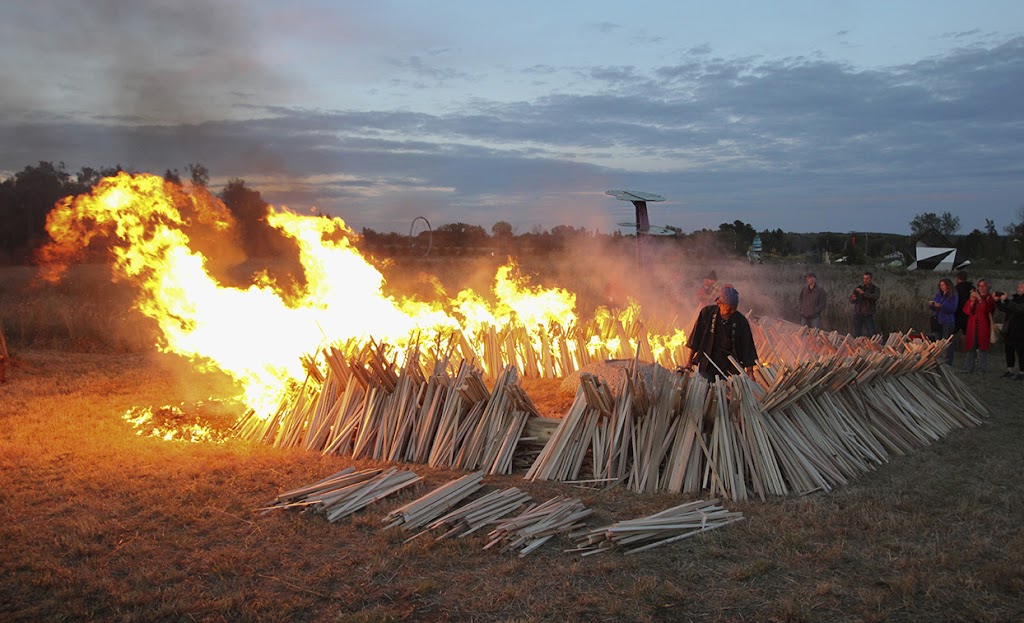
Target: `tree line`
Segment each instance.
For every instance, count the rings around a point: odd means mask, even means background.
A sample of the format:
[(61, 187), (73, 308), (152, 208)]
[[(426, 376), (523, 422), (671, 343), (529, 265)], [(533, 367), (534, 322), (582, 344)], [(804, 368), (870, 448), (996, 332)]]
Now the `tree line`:
[[(751, 224), (738, 220), (722, 224), (716, 229), (701, 229), (689, 233), (671, 226), (672, 235), (652, 237), (654, 246), (671, 245), (693, 252), (745, 256), (758, 235), (765, 255), (779, 257), (805, 256), (810, 261), (843, 256), (849, 263), (868, 263), (898, 252), (908, 253), (919, 240), (932, 246), (954, 243), (970, 259), (1000, 263), (1006, 258), (1024, 259), (1024, 205), (1017, 211), (1018, 221), (1005, 226), (1001, 236), (993, 221), (986, 219), (986, 228), (959, 235), (960, 219), (948, 212), (917, 214), (910, 222), (911, 235), (825, 232), (809, 234), (765, 229), (758, 232)], [(84, 167), (75, 173), (66, 172), (64, 163), (40, 162), (0, 181), (0, 263), (31, 263), (34, 251), (49, 240), (45, 228), (46, 216), (61, 198), (86, 193), (103, 178), (125, 170), (119, 165), (98, 168)], [(538, 227), (519, 234), (508, 221), (498, 221), (488, 231), (481, 226), (457, 222), (407, 234), (362, 229), (363, 243), (372, 250), (401, 255), (458, 255), (480, 253), (554, 252), (584, 238), (601, 238), (604, 242), (628, 244), (635, 237), (617, 230), (607, 233), (564, 225), (546, 229)], [(236, 219), (238, 240), (249, 257), (266, 257), (291, 254), (293, 245), (265, 222), (268, 205), (257, 190), (249, 188), (243, 179), (230, 179), (218, 196)], [(182, 184), (186, 179), (194, 185), (207, 186), (211, 175), (205, 165), (189, 163), (183, 170), (167, 169), (162, 177), (169, 182)]]

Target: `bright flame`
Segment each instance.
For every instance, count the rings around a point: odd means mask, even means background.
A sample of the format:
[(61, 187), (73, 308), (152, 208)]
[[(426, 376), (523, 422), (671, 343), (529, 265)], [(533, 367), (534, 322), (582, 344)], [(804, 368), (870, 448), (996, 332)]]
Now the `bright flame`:
[(206, 442), (221, 443), (227, 438), (226, 433), (218, 430), (207, 423), (202, 422), (198, 417), (186, 415), (180, 407), (166, 405), (155, 409), (146, 407), (130, 409), (121, 417), (135, 429), (137, 435), (154, 437), (167, 441), (182, 441), (192, 443)]
[(469, 290), (460, 293), (455, 299), (436, 303), (395, 299), (383, 293), (384, 278), (349, 242), (355, 235), (340, 218), (302, 216), (283, 210), (270, 209), (266, 222), (296, 243), (307, 284), (297, 293), (286, 294), (268, 276), (245, 288), (225, 286), (210, 274), (210, 260), (199, 248), (230, 246), (235, 223), (228, 208), (202, 188), (187, 191), (154, 175), (121, 173), (101, 181), (90, 194), (62, 200), (48, 217), (47, 228), (54, 241), (44, 249), (43, 259), (62, 264), (74, 258), (97, 236), (105, 236), (111, 241), (116, 273), (141, 287), (136, 308), (157, 322), (161, 331), (160, 348), (223, 370), (241, 384), (244, 403), (262, 415), (271, 415), (288, 384), (306, 376), (302, 357), (332, 342), (379, 340), (404, 348), (419, 334), (458, 329), (471, 338), (516, 322), (525, 327), (536, 351), (549, 347), (545, 335), (576, 323), (575, 296), (565, 290), (531, 287), (512, 263), (499, 269), (494, 281), (494, 305)]

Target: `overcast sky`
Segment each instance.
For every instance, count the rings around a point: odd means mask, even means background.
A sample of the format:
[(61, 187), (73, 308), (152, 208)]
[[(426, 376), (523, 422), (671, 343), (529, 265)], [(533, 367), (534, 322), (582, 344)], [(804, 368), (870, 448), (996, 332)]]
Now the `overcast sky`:
[(633, 217), (633, 207), (603, 194), (607, 188), (661, 193), (668, 201), (650, 205), (651, 222), (690, 231), (740, 219), (760, 230), (908, 232), (912, 216), (927, 211), (958, 214), (964, 234), (992, 219), (999, 228), (1015, 220), (1024, 200), (1024, 1), (682, 1), (393, 1), (9, 0), (0, 11), (0, 177), (41, 161), (64, 162), (68, 171), (114, 165), (158, 174), (196, 162), (209, 167), (213, 187), (239, 177), (274, 205), (341, 216), (355, 229), (407, 232), (418, 215), (435, 224), (462, 222), (489, 227), (503, 219), (520, 233), (565, 224), (609, 231)]

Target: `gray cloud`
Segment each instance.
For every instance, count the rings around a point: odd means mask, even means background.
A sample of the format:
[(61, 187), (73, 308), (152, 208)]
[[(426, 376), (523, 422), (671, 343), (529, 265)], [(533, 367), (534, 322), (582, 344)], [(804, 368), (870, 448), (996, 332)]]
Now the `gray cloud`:
[[(434, 223), (463, 221), (486, 226), (505, 219), (521, 228), (585, 222), (607, 228), (629, 211), (603, 195), (605, 188), (626, 187), (660, 193), (670, 199), (652, 210), (652, 220), (690, 230), (742, 218), (759, 229), (905, 232), (914, 213), (947, 210), (960, 215), (966, 231), (991, 218), (1000, 226), (1011, 221), (1024, 198), (1024, 116), (1019, 105), (1024, 91), (1024, 37), (989, 46), (972, 46), (908, 65), (866, 70), (814, 57), (722, 59), (700, 45), (672, 64), (646, 71), (630, 66), (563, 68), (532, 65), (526, 73), (552, 74), (570, 69), (592, 84), (588, 92), (555, 92), (527, 101), (465, 101), (458, 112), (354, 111), (262, 106), (233, 72), (263, 74), (259, 66), (234, 66), (227, 48), (195, 48), (193, 63), (220, 58), (216, 67), (201, 71), (200, 83), (227, 82), (221, 88), (247, 117), (186, 121), (204, 112), (199, 104), (174, 125), (145, 124), (151, 106), (190, 106), (164, 94), (160, 79), (127, 62), (105, 80), (127, 83), (138, 98), (129, 104), (112, 102), (109, 118), (84, 121), (62, 116), (0, 122), (0, 170), (12, 171), (41, 160), (64, 161), (71, 167), (117, 164), (158, 173), (193, 161), (205, 164), (217, 179), (244, 177), (272, 203), (319, 208), (345, 217), (352, 225), (402, 231), (413, 216), (426, 215)], [(425, 81), (460, 81), (468, 76), (415, 57), (403, 57), (402, 70)], [(142, 43), (130, 41), (125, 54)]]

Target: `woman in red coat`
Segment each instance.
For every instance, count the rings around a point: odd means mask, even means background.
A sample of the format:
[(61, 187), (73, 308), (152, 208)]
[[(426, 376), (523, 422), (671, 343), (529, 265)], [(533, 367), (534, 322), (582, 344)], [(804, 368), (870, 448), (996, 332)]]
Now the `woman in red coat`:
[(965, 337), (966, 360), (962, 372), (971, 373), (975, 370), (975, 361), (977, 358), (978, 364), (977, 373), (985, 374), (987, 367), (987, 358), (990, 345), (991, 317), (996, 307), (995, 299), (989, 291), (989, 283), (987, 279), (979, 279), (976, 288), (972, 289), (969, 298), (962, 308), (963, 312), (967, 315), (967, 327)]

